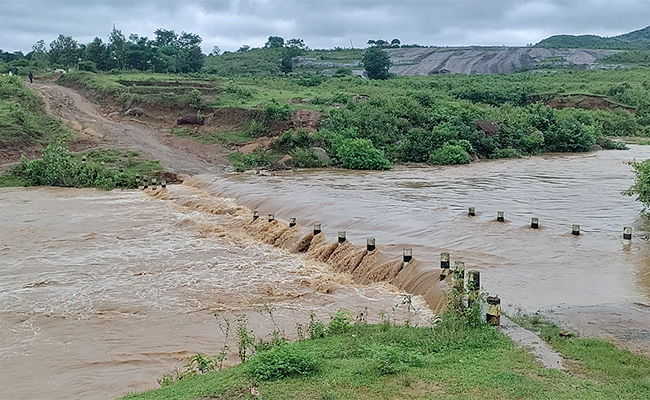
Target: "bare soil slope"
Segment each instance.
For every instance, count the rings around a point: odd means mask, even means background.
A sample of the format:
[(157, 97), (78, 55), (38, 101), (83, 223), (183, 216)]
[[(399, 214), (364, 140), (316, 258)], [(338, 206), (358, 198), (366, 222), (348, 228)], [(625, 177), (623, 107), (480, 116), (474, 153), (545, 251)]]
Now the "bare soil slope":
[(221, 166), (226, 165), (228, 150), (217, 144), (201, 144), (189, 139), (173, 136), (164, 132), (165, 125), (147, 124), (131, 117), (125, 117), (114, 113), (110, 115), (99, 106), (90, 101), (76, 91), (50, 82), (39, 82), (30, 86), (41, 94), (45, 102), (48, 113), (62, 119), (70, 128), (80, 132), (98, 147), (136, 150), (158, 160), (168, 171), (184, 174), (216, 173), (222, 171)]

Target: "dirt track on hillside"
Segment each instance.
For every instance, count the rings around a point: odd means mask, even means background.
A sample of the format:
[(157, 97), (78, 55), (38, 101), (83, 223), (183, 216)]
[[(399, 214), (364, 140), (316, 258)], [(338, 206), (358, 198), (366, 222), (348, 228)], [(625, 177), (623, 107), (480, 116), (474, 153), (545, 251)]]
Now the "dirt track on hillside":
[(180, 174), (188, 174), (219, 173), (227, 163), (228, 150), (219, 145), (207, 145), (166, 133), (170, 126), (148, 124), (134, 118), (124, 117), (117, 113), (110, 113), (87, 99), (75, 90), (58, 85), (54, 83), (42, 81), (29, 86), (43, 96), (48, 113), (63, 120), (72, 129), (81, 133), (85, 140), (99, 147), (138, 151), (160, 162), (167, 170)]

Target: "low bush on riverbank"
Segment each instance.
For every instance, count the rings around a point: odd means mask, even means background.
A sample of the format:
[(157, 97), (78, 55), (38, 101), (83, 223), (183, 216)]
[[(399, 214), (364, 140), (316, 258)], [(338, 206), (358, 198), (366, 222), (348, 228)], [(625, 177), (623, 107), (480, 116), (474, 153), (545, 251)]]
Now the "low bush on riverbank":
[(72, 155), (64, 143), (58, 143), (47, 146), (43, 152), (43, 158), (34, 160), (22, 159), (20, 163), (12, 167), (4, 174), (0, 176), (0, 187), (15, 186), (52, 186), (81, 188), (86, 187), (95, 187), (110, 190), (116, 188), (137, 188), (136, 175), (148, 176), (163, 170), (157, 162), (142, 159), (137, 152), (123, 152), (116, 150), (95, 150), (82, 154)]

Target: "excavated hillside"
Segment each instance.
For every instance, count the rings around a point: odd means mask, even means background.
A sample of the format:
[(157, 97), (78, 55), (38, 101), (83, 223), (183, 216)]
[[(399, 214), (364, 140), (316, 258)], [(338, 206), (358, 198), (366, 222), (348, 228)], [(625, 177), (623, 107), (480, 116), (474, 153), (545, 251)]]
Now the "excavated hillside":
[(553, 49), (530, 47), (462, 47), (452, 48), (400, 48), (387, 50), (393, 63), (390, 71), (395, 74), (411, 76), (449, 73), (464, 74), (497, 74), (517, 72), (525, 69), (571, 67), (582, 69), (601, 68), (596, 62), (603, 57), (619, 52), (619, 50), (563, 49)]

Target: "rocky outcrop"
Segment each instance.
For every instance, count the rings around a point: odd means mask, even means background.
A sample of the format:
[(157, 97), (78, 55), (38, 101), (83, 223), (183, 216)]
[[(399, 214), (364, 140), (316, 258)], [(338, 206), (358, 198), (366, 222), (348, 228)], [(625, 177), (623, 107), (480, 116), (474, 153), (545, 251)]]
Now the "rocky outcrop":
[(326, 166), (330, 166), (331, 164), (331, 159), (330, 157), (324, 149), (319, 147), (312, 147), (311, 149), (322, 165)]
[(476, 119), (475, 124), (476, 129), (481, 131), (485, 133), (485, 135), (490, 137), (500, 133), (501, 129), (499, 125), (493, 122), (486, 120), (477, 120)]

